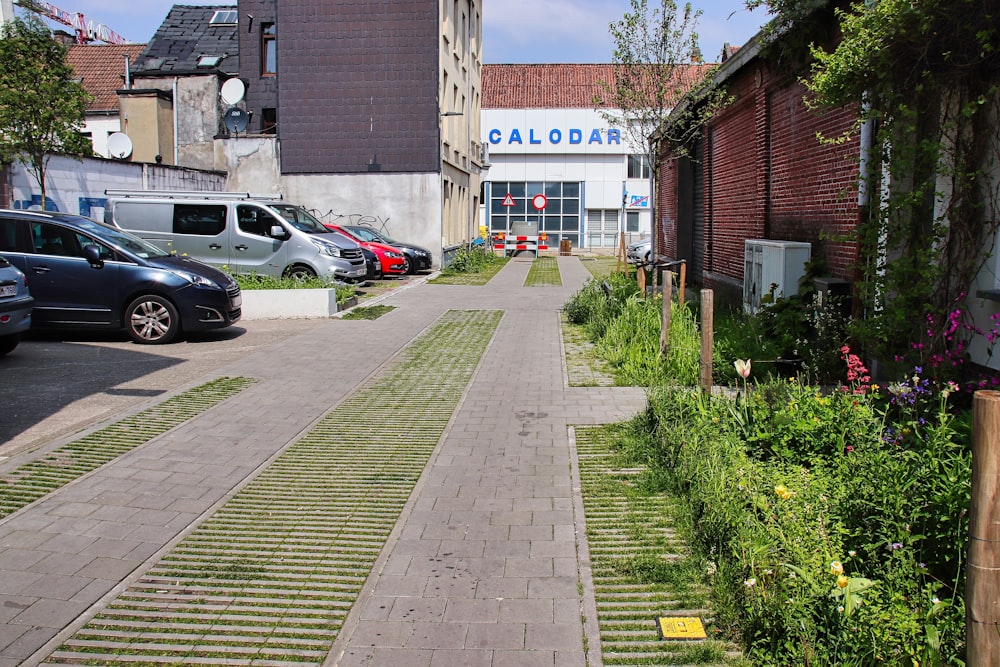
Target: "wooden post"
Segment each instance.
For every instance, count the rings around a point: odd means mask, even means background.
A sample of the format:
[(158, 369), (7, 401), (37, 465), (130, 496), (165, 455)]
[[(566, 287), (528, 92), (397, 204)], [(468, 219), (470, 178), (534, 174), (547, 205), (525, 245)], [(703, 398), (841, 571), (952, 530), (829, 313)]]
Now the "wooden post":
[(637, 283), (640, 294), (643, 299), (646, 295), (646, 270), (644, 266), (640, 263), (637, 267)]
[(714, 292), (710, 289), (701, 289), (701, 342), (700, 365), (700, 386), (703, 391), (710, 392), (712, 388), (714, 321)]
[(681, 260), (680, 276), (679, 281), (679, 296), (678, 298), (679, 304), (684, 304), (685, 293), (686, 275), (686, 260)]
[(969, 540), (966, 594), (967, 655), (966, 664), (972, 667), (1000, 664), (1000, 391), (982, 390), (974, 393), (973, 414), (972, 470)]
[(662, 316), (661, 325), (660, 348), (661, 356), (665, 356), (668, 350), (669, 334), (671, 319), (672, 296), (673, 288), (673, 271), (667, 271), (664, 276), (662, 295)]

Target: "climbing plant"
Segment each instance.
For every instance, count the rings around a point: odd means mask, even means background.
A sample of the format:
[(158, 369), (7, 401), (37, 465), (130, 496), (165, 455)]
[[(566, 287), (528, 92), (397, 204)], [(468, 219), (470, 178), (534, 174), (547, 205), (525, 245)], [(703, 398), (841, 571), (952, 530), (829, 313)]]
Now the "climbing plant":
[[(766, 5), (778, 15), (768, 32), (772, 41), (795, 45), (797, 24), (813, 39), (817, 16), (835, 16), (839, 37), (825, 43), (817, 39), (801, 45), (812, 66), (803, 81), (809, 90), (808, 103), (815, 106), (854, 106), (860, 110), (856, 132), (871, 130), (871, 153), (861, 173), (862, 187), (872, 194), (860, 228), (859, 288), (865, 309), (854, 330), (874, 354), (887, 355), (896, 343), (926, 338), (927, 321), (946, 323), (962, 302), (990, 253), (1000, 219), (1000, 131), (997, 126), (1000, 109), (1000, 8), (994, 0), (856, 0), (849, 2), (824, 2), (816, 0), (747, 0), (748, 8)], [(934, 335), (926, 354), (944, 353), (949, 346), (965, 344), (954, 337)], [(843, 137), (823, 137), (833, 142)]]

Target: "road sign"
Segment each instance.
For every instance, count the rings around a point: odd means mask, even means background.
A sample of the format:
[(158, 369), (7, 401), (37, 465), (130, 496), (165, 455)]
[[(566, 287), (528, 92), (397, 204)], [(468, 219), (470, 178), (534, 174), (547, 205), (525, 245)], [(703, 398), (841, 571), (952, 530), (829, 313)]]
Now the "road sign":
[(545, 209), (547, 205), (547, 198), (542, 194), (537, 194), (532, 197), (532, 204), (535, 209), (540, 211)]
[(507, 207), (511, 207), (516, 206), (515, 200), (509, 192), (507, 194), (502, 203), (502, 206)]

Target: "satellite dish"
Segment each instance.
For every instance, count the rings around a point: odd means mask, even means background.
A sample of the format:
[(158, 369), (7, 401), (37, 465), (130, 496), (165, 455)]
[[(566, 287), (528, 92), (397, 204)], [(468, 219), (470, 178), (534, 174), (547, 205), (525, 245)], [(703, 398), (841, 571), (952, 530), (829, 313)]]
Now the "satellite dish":
[(241, 79), (237, 78), (230, 78), (223, 83), (220, 92), (220, 96), (223, 102), (231, 106), (237, 104), (243, 100), (246, 90), (245, 85)]
[(118, 159), (123, 159), (128, 157), (132, 154), (133, 146), (131, 140), (127, 135), (121, 132), (114, 132), (108, 136), (108, 151), (111, 156)]
[(227, 129), (233, 133), (237, 133), (245, 131), (249, 123), (249, 114), (245, 111), (237, 107), (230, 107), (224, 114), (224, 122)]

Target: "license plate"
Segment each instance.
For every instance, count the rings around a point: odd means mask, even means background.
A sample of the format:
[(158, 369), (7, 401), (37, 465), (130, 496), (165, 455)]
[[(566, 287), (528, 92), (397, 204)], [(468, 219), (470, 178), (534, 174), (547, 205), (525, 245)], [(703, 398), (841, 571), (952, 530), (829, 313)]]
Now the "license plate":
[(16, 296), (17, 292), (17, 284), (12, 284), (10, 285), (0, 285), (0, 297), (7, 297)]
[(230, 299), (231, 303), (231, 309), (241, 308), (242, 302), (242, 295), (240, 294)]

